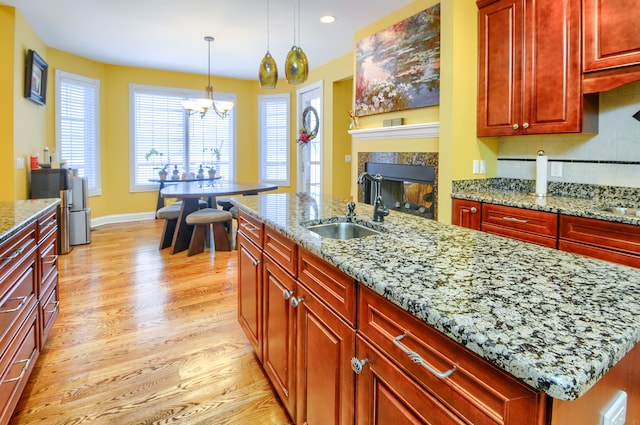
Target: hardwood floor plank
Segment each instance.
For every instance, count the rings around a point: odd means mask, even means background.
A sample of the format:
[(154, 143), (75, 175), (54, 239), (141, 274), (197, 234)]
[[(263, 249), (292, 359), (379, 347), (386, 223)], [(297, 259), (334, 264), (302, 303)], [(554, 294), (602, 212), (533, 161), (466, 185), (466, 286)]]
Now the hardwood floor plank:
[(91, 244), (74, 247), (70, 253), (59, 258), (60, 313), (9, 425), (41, 424), (46, 425), (90, 424), (94, 425), (165, 424), (292, 424), (275, 395), (237, 322), (236, 301), (236, 252), (208, 252), (189, 257), (184, 252), (171, 256), (168, 250), (159, 251), (157, 247), (163, 224), (161, 220), (101, 226), (93, 231)]

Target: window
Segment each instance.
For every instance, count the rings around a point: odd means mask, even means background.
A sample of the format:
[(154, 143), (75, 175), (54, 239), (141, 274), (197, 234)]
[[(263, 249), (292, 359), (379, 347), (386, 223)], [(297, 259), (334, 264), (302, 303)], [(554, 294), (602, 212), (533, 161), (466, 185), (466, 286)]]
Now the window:
[[(87, 177), (88, 185), (88, 196), (101, 195), (100, 164), (99, 122), (99, 101), (100, 81), (57, 70), (56, 75), (56, 145), (60, 154), (60, 159), (66, 160), (67, 168), (77, 169), (79, 177)], [(43, 158), (43, 162), (49, 160)]]
[[(170, 175), (175, 168), (181, 176), (184, 172), (197, 174), (200, 165), (204, 168), (216, 167), (216, 175), (228, 180), (235, 180), (235, 117), (233, 108), (223, 120), (212, 109), (203, 118), (197, 113), (190, 115), (183, 109), (182, 100), (203, 97), (204, 92), (188, 90), (139, 85), (131, 85), (130, 89), (131, 167), (131, 191), (153, 190), (157, 187), (150, 179), (159, 179), (158, 172), (165, 166)], [(215, 92), (215, 100), (228, 100), (236, 103), (236, 96), (232, 94)], [(220, 150), (220, 158), (216, 157), (215, 152), (216, 147)]]
[(289, 94), (281, 94), (277, 95), (262, 95), (258, 96), (259, 110), (260, 182), (276, 183), (287, 186), (289, 185), (289, 120), (290, 98)]

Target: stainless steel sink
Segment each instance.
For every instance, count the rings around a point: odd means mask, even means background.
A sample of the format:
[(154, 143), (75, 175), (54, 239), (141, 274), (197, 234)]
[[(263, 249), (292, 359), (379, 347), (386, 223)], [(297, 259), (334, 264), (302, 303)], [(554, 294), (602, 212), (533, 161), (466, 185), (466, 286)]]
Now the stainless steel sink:
[(595, 207), (594, 209), (600, 211), (613, 213), (628, 216), (636, 216), (640, 217), (640, 209), (636, 208), (616, 207), (605, 206), (603, 207)]
[(333, 222), (331, 223), (325, 223), (307, 226), (308, 229), (322, 237), (344, 240), (369, 236), (381, 234), (381, 232), (375, 230), (352, 222)]

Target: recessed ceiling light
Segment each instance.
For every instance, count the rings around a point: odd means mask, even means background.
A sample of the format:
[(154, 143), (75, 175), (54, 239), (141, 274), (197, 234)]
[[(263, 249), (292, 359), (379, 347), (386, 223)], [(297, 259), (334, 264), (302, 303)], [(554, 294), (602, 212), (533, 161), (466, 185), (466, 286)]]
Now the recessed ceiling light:
[(320, 20), (322, 23), (326, 23), (326, 24), (335, 22), (336, 19), (335, 16), (329, 15), (325, 15), (320, 18)]

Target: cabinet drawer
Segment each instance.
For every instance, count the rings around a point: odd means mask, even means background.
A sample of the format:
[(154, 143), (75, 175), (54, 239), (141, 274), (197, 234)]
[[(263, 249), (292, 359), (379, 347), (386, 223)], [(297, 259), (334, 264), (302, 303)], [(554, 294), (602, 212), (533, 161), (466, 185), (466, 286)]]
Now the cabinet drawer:
[(482, 203), (482, 221), (481, 230), (486, 232), (509, 237), (520, 240), (554, 248), (557, 246), (558, 215), (553, 213)]
[(560, 239), (587, 244), (603, 248), (614, 250), (633, 255), (640, 256), (640, 226), (574, 216), (561, 215), (560, 220)]
[(259, 247), (262, 248), (263, 246), (264, 231), (263, 224), (258, 219), (254, 218), (243, 212), (239, 211), (238, 216), (238, 230), (242, 232), (245, 236)]
[(29, 260), (23, 267), (18, 268), (14, 274), (10, 275), (10, 280), (14, 284), (5, 289), (5, 285), (6, 281), (2, 283), (3, 291), (0, 297), (0, 353), (2, 353), (13, 338), (19, 325), (23, 322), (30, 309), (37, 303), (36, 293), (37, 283), (36, 279), (35, 256), (33, 250)]
[(17, 336), (12, 342), (0, 361), (0, 424), (4, 425), (9, 422), (14, 409), (33, 369), (39, 353), (37, 343), (38, 339), (37, 334), (37, 314), (36, 309), (32, 309), (27, 320), (23, 323)]
[(55, 233), (57, 229), (57, 218), (56, 211), (55, 209), (38, 218), (37, 226), (38, 228), (38, 241), (42, 241), (42, 240), (50, 235)]
[[(521, 425), (541, 423), (545, 407), (545, 396), (522, 383), (512, 376), (492, 365), (472, 352), (378, 295), (369, 289), (362, 287), (359, 292), (358, 328), (362, 335), (370, 341), (426, 389), (444, 405), (458, 416), (473, 424), (517, 423)], [(424, 367), (414, 362), (397, 344), (419, 354), (424, 363), (437, 371), (444, 372), (455, 367), (455, 371), (447, 378), (439, 378)], [(407, 335), (397, 342), (393, 339), (403, 335)]]
[(55, 232), (48, 235), (44, 241), (42, 241), (39, 247), (39, 256), (40, 278), (41, 286), (39, 289), (39, 294), (44, 290), (45, 282), (49, 281), (52, 275), (57, 272), (58, 257), (57, 252), (56, 234)]
[(268, 227), (265, 227), (264, 238), (264, 252), (270, 256), (274, 261), (282, 267), (294, 277), (297, 275), (297, 245), (291, 240)]
[(41, 299), (39, 304), (41, 321), (41, 347), (43, 346), (59, 313), (59, 288), (57, 284), (57, 275), (56, 277), (56, 283), (50, 287)]
[[(34, 260), (33, 254), (36, 246), (36, 232), (35, 223), (22, 230), (0, 245), (0, 294), (5, 291), (15, 282), (16, 274), (16, 270), (21, 267), (25, 268), (25, 264)], [(13, 279), (10, 277), (13, 275)]]
[(308, 251), (300, 247), (299, 251), (298, 274), (298, 280), (303, 283), (334, 311), (355, 328), (356, 314), (356, 284), (355, 280)]

